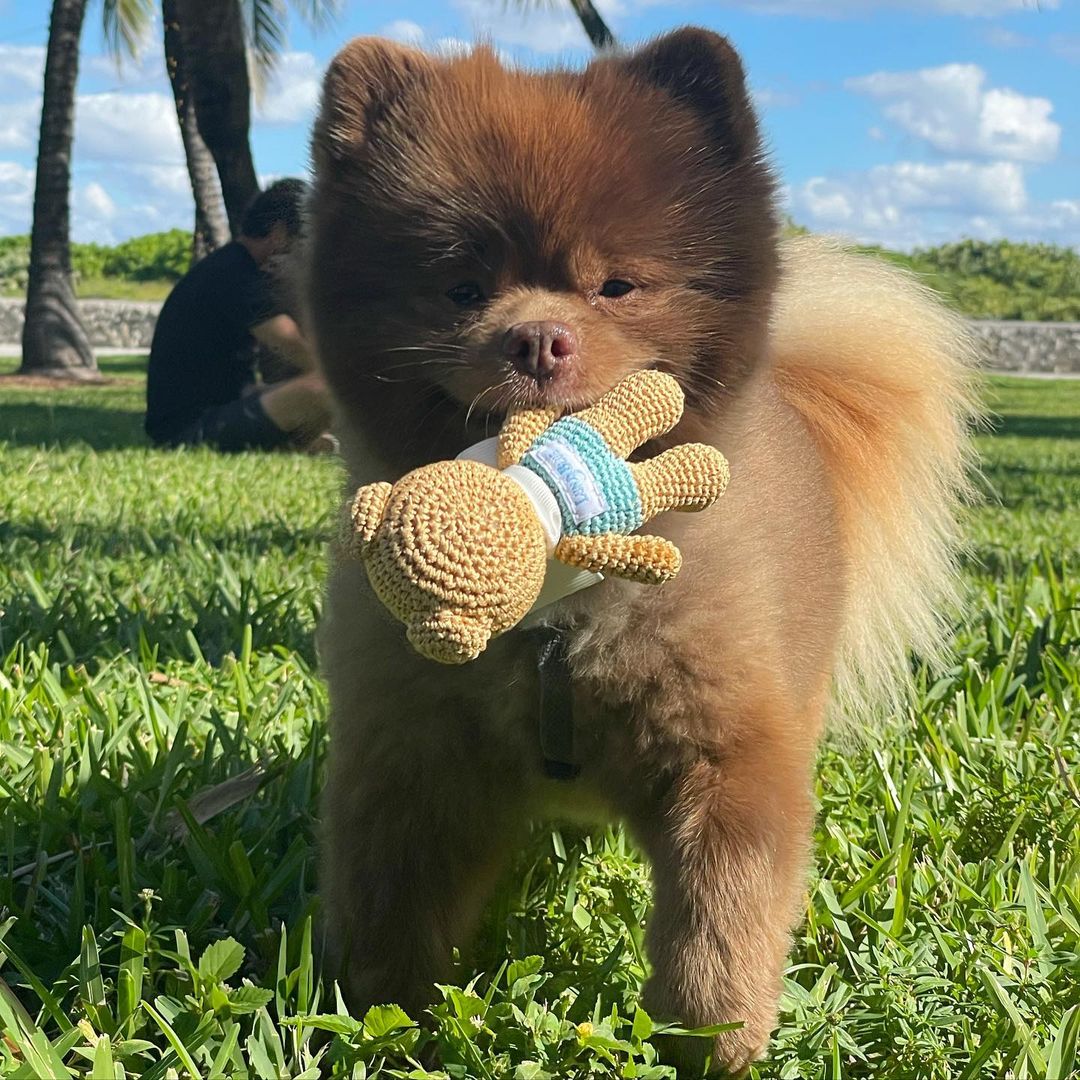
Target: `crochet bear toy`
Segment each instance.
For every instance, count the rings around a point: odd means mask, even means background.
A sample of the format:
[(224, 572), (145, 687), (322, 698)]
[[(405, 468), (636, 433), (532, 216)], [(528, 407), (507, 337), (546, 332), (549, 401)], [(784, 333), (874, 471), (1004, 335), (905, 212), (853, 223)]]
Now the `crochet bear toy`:
[(474, 460), (441, 461), (412, 471), (393, 485), (382, 481), (359, 488), (349, 506), (352, 549), (362, 560), (375, 593), (395, 617), (406, 625), (408, 641), (424, 656), (448, 664), (476, 659), (491, 638), (517, 625), (533, 607), (542, 588), (549, 557), (582, 569), (657, 585), (673, 577), (682, 565), (679, 550), (665, 538), (634, 533), (649, 519), (668, 510), (700, 510), (712, 504), (725, 490), (729, 475), (727, 461), (717, 449), (703, 444), (682, 444), (639, 463), (624, 460), (638, 446), (673, 429), (683, 413), (683, 394), (675, 378), (651, 369), (630, 375), (588, 408), (561, 418), (555, 409), (528, 409), (509, 414), (498, 436), (497, 468)]

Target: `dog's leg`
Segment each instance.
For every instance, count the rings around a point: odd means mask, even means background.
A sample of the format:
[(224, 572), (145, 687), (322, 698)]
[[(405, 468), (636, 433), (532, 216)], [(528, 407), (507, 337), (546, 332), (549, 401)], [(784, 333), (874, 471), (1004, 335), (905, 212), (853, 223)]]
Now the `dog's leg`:
[(714, 1052), (713, 1068), (737, 1074), (764, 1053), (775, 1020), (781, 975), (790, 944), (790, 934), (801, 908), (812, 814), (810, 791), (811, 752), (765, 743), (742, 747), (713, 760), (702, 757), (681, 769), (672, 785), (636, 828), (654, 865), (655, 904), (646, 935), (653, 973), (644, 993), (645, 1008), (656, 1018), (674, 1018), (693, 1027), (741, 1021), (742, 1028), (721, 1034), (712, 1040), (672, 1036), (664, 1049), (684, 1076), (702, 1075), (706, 1053)]
[(435, 994), (433, 983), (452, 978), (452, 948), (467, 945), (478, 915), (522, 821), (520, 776), (482, 740), (472, 738), (451, 707), (418, 725), (416, 711), (401, 723), (354, 738), (337, 723), (323, 808), (324, 824), (322, 887), (332, 960), (351, 1009), (361, 1015), (371, 1004), (398, 1003), (416, 1019)]

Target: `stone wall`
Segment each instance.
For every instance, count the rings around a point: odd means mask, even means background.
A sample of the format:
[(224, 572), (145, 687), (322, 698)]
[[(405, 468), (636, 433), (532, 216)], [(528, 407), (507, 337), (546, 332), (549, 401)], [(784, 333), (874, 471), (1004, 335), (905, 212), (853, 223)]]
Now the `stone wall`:
[(984, 320), (973, 320), (971, 324), (982, 344), (986, 366), (995, 370), (1024, 373), (1080, 374), (1080, 323), (1031, 322)]
[[(149, 349), (157, 316), (161, 306), (160, 302), (116, 301), (109, 300), (81, 300), (78, 305), (92, 345), (101, 348), (136, 349)], [(14, 298), (0, 298), (0, 344), (16, 345), (20, 342), (23, 322), (23, 300)]]
[[(983, 344), (986, 366), (997, 370), (1030, 373), (1080, 374), (1080, 323), (993, 321), (973, 321), (972, 325)], [(149, 348), (160, 303), (99, 300), (84, 300), (79, 303), (93, 345), (102, 348)], [(0, 344), (17, 345), (21, 339), (22, 316), (22, 300), (0, 298)]]

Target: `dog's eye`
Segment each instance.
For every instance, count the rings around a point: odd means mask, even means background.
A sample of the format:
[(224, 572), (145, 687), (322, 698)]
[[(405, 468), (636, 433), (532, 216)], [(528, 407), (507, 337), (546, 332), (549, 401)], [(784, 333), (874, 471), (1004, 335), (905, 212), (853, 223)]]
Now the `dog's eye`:
[(459, 306), (464, 307), (471, 306), (482, 302), (485, 298), (480, 286), (474, 282), (465, 282), (448, 290), (446, 294), (449, 299)]
[(606, 298), (615, 298), (624, 296), (634, 290), (635, 286), (631, 283), (621, 279), (610, 279), (604, 282), (604, 283), (599, 291), (599, 295)]

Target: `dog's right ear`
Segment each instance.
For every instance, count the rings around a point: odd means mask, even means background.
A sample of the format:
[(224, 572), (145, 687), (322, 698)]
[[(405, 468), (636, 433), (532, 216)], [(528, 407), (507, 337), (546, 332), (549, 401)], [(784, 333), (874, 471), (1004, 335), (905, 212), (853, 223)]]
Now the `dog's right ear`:
[(738, 54), (727, 38), (712, 31), (689, 27), (668, 33), (647, 44), (621, 61), (623, 68), (636, 77), (664, 90), (676, 100), (692, 108), (706, 120), (720, 159), (729, 165), (760, 153), (760, 140), (755, 113), (746, 84), (744, 69)]
[(394, 41), (375, 37), (358, 37), (349, 42), (332, 60), (324, 76), (319, 113), (314, 127), (312, 153), (316, 170), (347, 157), (365, 145), (380, 122), (409, 88), (424, 80), (433, 71), (434, 65), (428, 54)]

